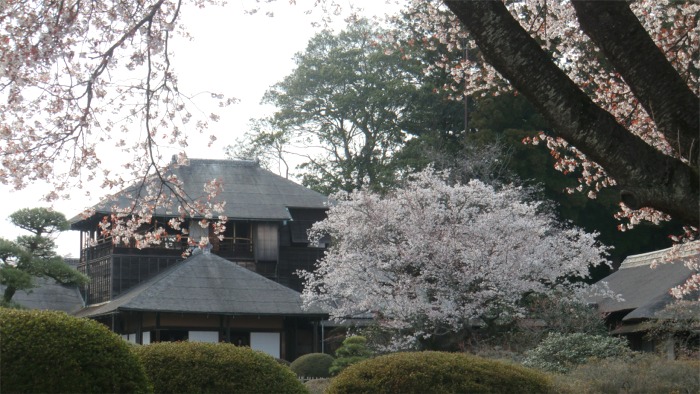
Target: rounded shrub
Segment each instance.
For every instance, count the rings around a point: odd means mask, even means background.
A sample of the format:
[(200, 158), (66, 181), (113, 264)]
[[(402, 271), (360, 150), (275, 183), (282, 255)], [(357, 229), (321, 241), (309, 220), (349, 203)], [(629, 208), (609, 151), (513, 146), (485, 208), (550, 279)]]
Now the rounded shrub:
[(289, 368), (278, 363), (273, 357), (246, 347), (238, 347), (231, 344), (219, 343), (174, 342), (162, 342), (139, 347), (134, 349), (145, 368), (155, 393), (307, 393), (306, 389)]
[(312, 353), (303, 355), (293, 361), (289, 368), (298, 376), (313, 378), (324, 378), (330, 376), (329, 369), (334, 360), (334, 359), (331, 355), (323, 353)]
[(610, 336), (592, 335), (581, 333), (568, 334), (552, 333), (537, 346), (527, 353), (524, 365), (550, 372), (566, 373), (578, 365), (584, 364), (592, 360), (614, 358), (630, 358), (634, 353), (629, 348), (625, 339)]
[(0, 392), (5, 393), (29, 392), (74, 393), (112, 393), (149, 392), (149, 387), (144, 370), (126, 342), (101, 324), (91, 320), (72, 317), (62, 312), (19, 310), (0, 308)]
[(451, 353), (427, 351), (417, 352), (396, 353), (366, 360), (350, 366), (333, 379), (326, 393), (502, 393), (544, 393), (552, 390), (549, 378), (543, 373), (513, 364), (509, 364), (460, 353)]

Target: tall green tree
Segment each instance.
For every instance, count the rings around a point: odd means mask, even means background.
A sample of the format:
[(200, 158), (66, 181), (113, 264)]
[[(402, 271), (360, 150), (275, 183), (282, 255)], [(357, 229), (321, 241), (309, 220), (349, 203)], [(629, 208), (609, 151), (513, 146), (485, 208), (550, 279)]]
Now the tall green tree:
[(405, 51), (389, 51), (377, 42), (387, 33), (365, 21), (361, 21), (338, 34), (327, 31), (322, 32), (311, 39), (304, 53), (296, 54), (296, 69), (282, 81), (273, 86), (265, 95), (263, 101), (276, 106), (278, 110), (272, 117), (254, 122), (252, 129), (238, 145), (229, 151), (230, 155), (255, 156), (274, 163), (296, 154), (301, 160), (299, 167), (304, 185), (325, 193), (341, 190), (350, 191), (367, 185), (375, 191), (394, 184), (396, 169), (393, 156), (409, 136), (440, 129), (452, 129), (454, 125), (444, 124), (450, 120), (440, 114), (462, 105), (445, 99), (437, 89), (425, 83), (422, 67), (424, 63), (421, 58), (406, 51), (416, 51), (421, 48), (409, 48)]
[(7, 306), (12, 305), (12, 298), (18, 290), (29, 290), (35, 286), (34, 278), (39, 277), (53, 279), (60, 284), (75, 285), (87, 283), (87, 277), (66, 264), (60, 256), (56, 254), (55, 236), (69, 228), (69, 224), (63, 214), (44, 208), (20, 209), (9, 216), (10, 222), (31, 234), (18, 236), (14, 242), (0, 238), (0, 284), (5, 287), (1, 304)]

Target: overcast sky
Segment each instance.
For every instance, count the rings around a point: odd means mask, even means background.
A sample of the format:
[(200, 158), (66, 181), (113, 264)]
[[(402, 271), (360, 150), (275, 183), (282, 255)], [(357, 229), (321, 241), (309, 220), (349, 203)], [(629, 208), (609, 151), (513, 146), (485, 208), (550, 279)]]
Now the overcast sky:
[[(245, 15), (243, 11), (253, 5), (253, 1), (232, 0), (225, 7), (193, 8), (183, 10), (183, 21), (194, 37), (194, 41), (179, 40), (173, 44), (174, 66), (179, 78), (181, 91), (191, 93), (203, 91), (214, 91), (238, 98), (240, 103), (219, 112), (221, 119), (218, 123), (212, 123), (209, 128), (218, 136), (217, 144), (211, 148), (206, 148), (206, 141), (199, 142), (192, 138), (188, 152), (189, 157), (224, 158), (224, 147), (233, 143), (246, 132), (249, 119), (261, 117), (272, 112), (273, 108), (259, 104), (263, 94), (269, 87), (289, 74), (294, 68), (293, 55), (304, 50), (308, 41), (321, 28), (313, 28), (311, 23), (320, 19), (319, 9), (308, 15), (310, 1), (299, 0), (297, 6), (290, 6), (286, 0), (278, 0), (274, 7), (274, 17), (266, 16), (264, 12), (253, 15)], [(0, 237), (12, 240), (21, 232), (10, 224), (6, 217), (18, 209), (49, 206), (39, 198), (47, 192), (46, 185), (33, 185), (21, 191), (15, 191), (4, 185), (0, 185), (2, 200), (0, 207)], [(65, 214), (69, 219), (83, 211), (87, 207), (96, 204), (99, 193), (93, 193), (93, 197), (86, 198), (75, 192), (72, 201), (58, 201), (52, 205), (55, 209)], [(58, 237), (60, 255), (77, 257), (79, 253), (79, 235), (77, 231), (70, 231)], [(351, 4), (366, 8), (365, 15), (377, 15), (396, 8), (384, 4), (382, 0), (339, 1), (348, 10)], [(340, 29), (345, 25), (341, 18), (336, 18), (333, 28)]]

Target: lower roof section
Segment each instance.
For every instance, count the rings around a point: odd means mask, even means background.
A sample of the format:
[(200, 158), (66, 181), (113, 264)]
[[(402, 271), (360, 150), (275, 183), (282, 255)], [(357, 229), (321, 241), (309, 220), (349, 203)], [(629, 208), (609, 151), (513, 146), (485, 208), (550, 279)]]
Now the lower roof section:
[(300, 293), (216, 255), (208, 253), (198, 253), (175, 265), (108, 302), (87, 307), (74, 314), (80, 317), (93, 317), (110, 314), (121, 311), (141, 311), (243, 315), (265, 315), (319, 317), (328, 316), (322, 310), (315, 308), (307, 310), (303, 308)]

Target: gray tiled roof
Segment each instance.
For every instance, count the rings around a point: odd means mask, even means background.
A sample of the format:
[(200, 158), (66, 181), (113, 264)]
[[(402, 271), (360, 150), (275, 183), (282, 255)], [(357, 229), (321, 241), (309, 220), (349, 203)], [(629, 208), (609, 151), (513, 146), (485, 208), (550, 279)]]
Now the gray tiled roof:
[(699, 257), (697, 253), (683, 257), (670, 263), (659, 264), (653, 270), (650, 266), (654, 260), (662, 258), (669, 250), (664, 250), (631, 256), (624, 261), (619, 270), (600, 281), (605, 282), (612, 291), (621, 296), (624, 300), (616, 300), (609, 298), (592, 299), (598, 306), (599, 311), (607, 313), (612, 312), (631, 311), (622, 319), (627, 321), (637, 319), (650, 318), (672, 301), (673, 297), (669, 293), (670, 289), (683, 283), (693, 274), (684, 264), (684, 260)]
[[(33, 278), (37, 287), (27, 291), (19, 290), (13, 296), (12, 301), (30, 309), (63, 311), (69, 313), (75, 312), (83, 307), (84, 303), (77, 286), (66, 286), (56, 283), (53, 279), (43, 278)], [(4, 292), (6, 286), (0, 285), (0, 293)]]
[(326, 315), (320, 310), (316, 309), (307, 311), (302, 308), (301, 294), (214, 254), (199, 253), (162, 272), (155, 277), (139, 285), (115, 299), (104, 304), (88, 307), (75, 314), (84, 317), (103, 315), (121, 310), (173, 312), (182, 313), (205, 313), (251, 315), (319, 316)]
[[(326, 208), (327, 197), (284, 178), (260, 167), (257, 162), (246, 160), (225, 160), (191, 159), (189, 165), (174, 167), (168, 170), (185, 184), (185, 192), (193, 198), (200, 198), (205, 196), (203, 188), (206, 183), (216, 179), (222, 183), (223, 190), (216, 199), (226, 202), (224, 214), (231, 219), (266, 220), (282, 220), (291, 219), (287, 208)], [(97, 213), (110, 213), (113, 206), (126, 207), (130, 206), (135, 188), (129, 188), (119, 193), (117, 198), (103, 201), (94, 207)], [(158, 216), (177, 216), (160, 209), (156, 212)], [(69, 220), (74, 224), (84, 219), (79, 215)]]

